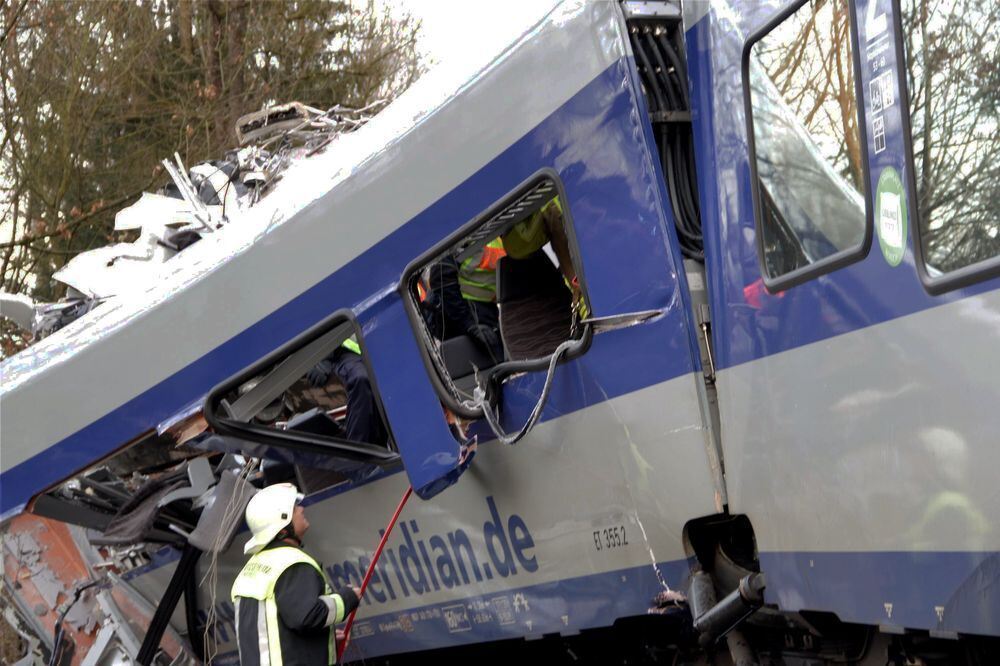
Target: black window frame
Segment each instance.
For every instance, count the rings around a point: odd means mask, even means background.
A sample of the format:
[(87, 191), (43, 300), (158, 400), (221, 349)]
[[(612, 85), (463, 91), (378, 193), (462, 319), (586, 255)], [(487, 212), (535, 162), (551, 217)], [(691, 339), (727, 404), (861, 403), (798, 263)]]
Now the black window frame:
[[(585, 271), (567, 196), (561, 179), (554, 169), (546, 167), (535, 172), (486, 208), (482, 212), (408, 263), (399, 282), (398, 290), (418, 346), (422, 360), (436, 394), (443, 404), (452, 412), (463, 419), (472, 420), (483, 418), (482, 408), (474, 409), (464, 404), (449, 389), (441, 373), (448, 370), (439, 367), (432, 357), (425, 342), (425, 324), (419, 310), (419, 303), (414, 299), (415, 285), (421, 271), (465, 238), (469, 236), (544, 181), (552, 181), (562, 206), (562, 214), (571, 258), (573, 262), (582, 296), (593, 312), (588, 290)], [(551, 355), (539, 358), (517, 361), (504, 361), (486, 370), (486, 393), (492, 403), (497, 400), (503, 380), (515, 374), (545, 370), (549, 364)], [(562, 355), (560, 364), (582, 356), (589, 348), (594, 336), (590, 326), (584, 326), (581, 338)]]
[(907, 77), (908, 56), (905, 52), (901, 0), (892, 0), (891, 8), (893, 13), (892, 26), (895, 43), (897, 68), (896, 75), (900, 88), (904, 157), (906, 169), (907, 205), (912, 220), (913, 252), (918, 275), (925, 291), (931, 295), (938, 295), (1000, 276), (1000, 254), (936, 276), (930, 274), (925, 258), (923, 234), (918, 201), (910, 107), (909, 84)]
[[(203, 416), (216, 433), (235, 437), (270, 446), (329, 456), (386, 467), (395, 466), (400, 460), (396, 440), (381, 398), (381, 394), (370, 362), (361, 327), (352, 310), (342, 307), (318, 323), (214, 387), (205, 398)], [(386, 429), (388, 439), (385, 446), (320, 435), (294, 430), (281, 430), (271, 427), (221, 417), (223, 399), (242, 384), (345, 323), (349, 323), (353, 329), (355, 338), (362, 352), (362, 360), (367, 370), (378, 412)]]
[(815, 262), (776, 277), (771, 277), (767, 270), (763, 230), (763, 213), (757, 164), (749, 68), (752, 47), (803, 6), (811, 0), (796, 0), (778, 11), (759, 28), (748, 36), (744, 43), (741, 61), (741, 68), (753, 208), (755, 239), (761, 278), (766, 289), (771, 293), (777, 293), (799, 285), (864, 259), (870, 252), (874, 234), (874, 206), (872, 201), (868, 152), (868, 135), (865, 120), (859, 41), (855, 3), (849, 0), (844, 0), (848, 8), (848, 17), (854, 73), (858, 131), (861, 149), (862, 193), (865, 204), (865, 228), (860, 244), (825, 257)]

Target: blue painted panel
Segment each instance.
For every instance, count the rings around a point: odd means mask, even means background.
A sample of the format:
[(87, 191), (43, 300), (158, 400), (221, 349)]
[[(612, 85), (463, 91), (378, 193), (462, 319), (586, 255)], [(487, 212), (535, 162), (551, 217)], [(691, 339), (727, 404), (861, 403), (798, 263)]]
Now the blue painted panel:
[(842, 621), (990, 635), (1000, 634), (1000, 554), (975, 552), (775, 553), (760, 553), (761, 566), (768, 576), (767, 599), (786, 610), (819, 610), (836, 612)]
[[(545, 166), (556, 169), (563, 181), (580, 246), (593, 311), (597, 316), (662, 307), (668, 311), (660, 323), (617, 333), (597, 343), (585, 359), (594, 376), (588, 396), (556, 386), (557, 401), (546, 418), (676, 377), (694, 369), (686, 300), (679, 288), (676, 254), (668, 246), (673, 226), (661, 204), (664, 196), (651, 157), (649, 131), (643, 125), (629, 62), (622, 60), (610, 67), (537, 127), (456, 188), (385, 239), (271, 315), (117, 409), (35, 457), (3, 472), (0, 494), (0, 515), (15, 509), (41, 489), (80, 470), (171, 416), (192, 400), (341, 307), (355, 307), (391, 425), (415, 487), (420, 489), (454, 469), (459, 448), (449, 434), (417, 353), (414, 335), (404, 315), (395, 289), (404, 265), (490, 206), (519, 183)], [(506, 404), (516, 420), (523, 405), (533, 404), (537, 391), (512, 386)]]

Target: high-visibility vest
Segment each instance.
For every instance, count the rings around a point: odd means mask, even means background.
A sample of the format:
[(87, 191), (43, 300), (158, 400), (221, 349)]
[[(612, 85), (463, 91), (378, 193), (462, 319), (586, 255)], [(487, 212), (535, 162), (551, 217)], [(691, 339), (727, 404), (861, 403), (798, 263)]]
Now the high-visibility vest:
[[(325, 573), (316, 561), (301, 549), (290, 547), (278, 547), (260, 551), (252, 556), (236, 578), (232, 590), (232, 601), (238, 604), (238, 598), (243, 597), (258, 600), (260, 610), (258, 614), (258, 643), (262, 652), (267, 649), (267, 660), (262, 653), (261, 664), (267, 663), (271, 666), (282, 666), (278, 610), (274, 592), (275, 585), (283, 572), (294, 564), (303, 563), (310, 565), (319, 573), (324, 582), (324, 595), (332, 595), (332, 588)], [(328, 628), (329, 634), (329, 664), (336, 664), (335, 628), (332, 623)], [(336, 606), (335, 621), (341, 621), (345, 614), (344, 603), (340, 595), (333, 595)]]
[(459, 285), (464, 299), (485, 302), (496, 302), (496, 270), (498, 261), (506, 254), (502, 241), (497, 237), (473, 255), (463, 261), (459, 270)]
[(539, 210), (515, 225), (502, 236), (504, 247), (508, 255), (515, 259), (524, 259), (540, 249), (550, 240), (545, 222), (545, 216), (557, 214), (561, 218), (563, 212), (559, 197), (554, 197)]

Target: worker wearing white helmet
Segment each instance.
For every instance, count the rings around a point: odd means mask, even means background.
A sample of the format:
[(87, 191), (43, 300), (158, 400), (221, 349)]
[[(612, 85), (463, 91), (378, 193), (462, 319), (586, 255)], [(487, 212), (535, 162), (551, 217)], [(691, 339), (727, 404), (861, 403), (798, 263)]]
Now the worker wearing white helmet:
[(335, 624), (344, 620), (359, 603), (359, 590), (355, 587), (347, 587), (334, 592), (321, 566), (302, 549), (302, 538), (310, 525), (299, 503), (303, 497), (292, 484), (284, 483), (266, 487), (251, 498), (246, 509), (246, 521), (252, 534), (244, 549), (251, 557), (234, 582), (232, 597), (236, 607), (236, 623), (241, 666), (322, 666), (336, 663)]

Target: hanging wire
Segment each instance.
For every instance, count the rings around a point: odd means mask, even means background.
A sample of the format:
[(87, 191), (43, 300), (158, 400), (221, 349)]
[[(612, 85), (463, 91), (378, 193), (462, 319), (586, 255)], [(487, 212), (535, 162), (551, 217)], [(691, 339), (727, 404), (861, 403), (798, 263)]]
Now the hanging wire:
[(209, 601), (206, 619), (202, 634), (204, 662), (210, 665), (218, 653), (218, 639), (216, 625), (218, 620), (217, 613), (218, 561), (230, 531), (227, 527), (242, 518), (240, 509), (243, 504), (243, 498), (249, 485), (247, 481), (257, 464), (257, 459), (249, 459), (237, 474), (236, 490), (231, 496), (223, 514), (220, 527), (213, 542), (209, 565), (199, 584), (202, 588), (208, 580)]

